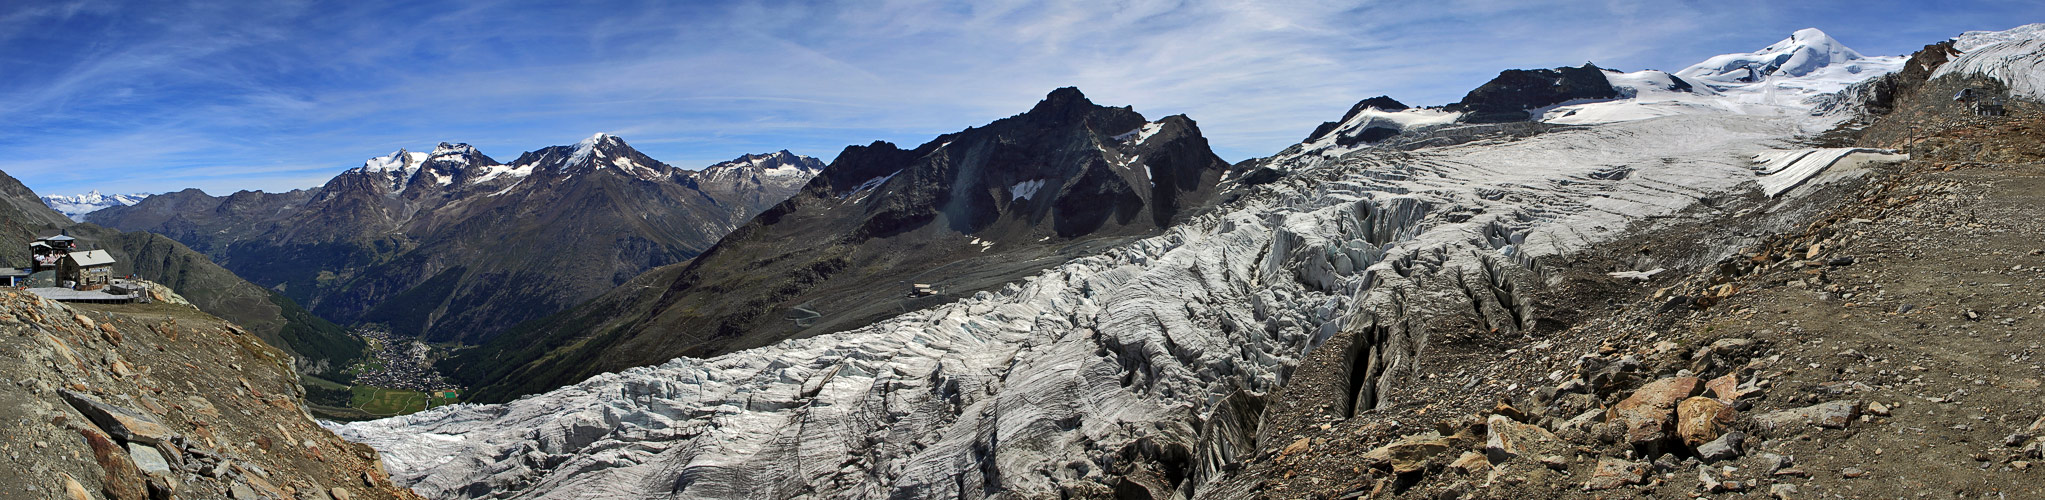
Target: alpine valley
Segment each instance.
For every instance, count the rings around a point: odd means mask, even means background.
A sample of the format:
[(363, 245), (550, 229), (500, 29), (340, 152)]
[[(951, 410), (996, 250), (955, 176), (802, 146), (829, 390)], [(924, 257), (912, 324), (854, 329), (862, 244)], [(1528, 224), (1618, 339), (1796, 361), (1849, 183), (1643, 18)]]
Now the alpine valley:
[[(74, 240), (112, 255), (113, 272), (154, 299), (128, 305), (45, 297), (35, 288), (0, 292), (0, 416), (23, 423), (0, 448), (23, 466), (0, 474), (38, 498), (808, 499), (813, 498), (1419, 499), (1530, 498), (2045, 498), (2045, 402), (2039, 361), (2045, 285), (2045, 23), (1932, 40), (1912, 54), (1866, 55), (1812, 27), (1672, 71), (1576, 66), (1504, 70), (1451, 103), (1420, 104), (1381, 94), (1311, 118), (1300, 142), (1231, 164), (1189, 115), (1155, 116), (1062, 86), (1013, 116), (957, 117), (959, 131), (844, 147), (828, 162), (782, 150), (691, 169), (660, 162), (610, 133), (523, 153), (506, 163), (456, 142), (375, 157), (311, 189), (214, 195), (193, 189), (136, 197), (42, 197), (0, 174), (0, 244), (46, 251)], [(370, 377), (336, 389), (329, 380), (394, 372), (417, 378), (425, 405), (341, 416), (328, 406), (368, 407), (399, 391)]]

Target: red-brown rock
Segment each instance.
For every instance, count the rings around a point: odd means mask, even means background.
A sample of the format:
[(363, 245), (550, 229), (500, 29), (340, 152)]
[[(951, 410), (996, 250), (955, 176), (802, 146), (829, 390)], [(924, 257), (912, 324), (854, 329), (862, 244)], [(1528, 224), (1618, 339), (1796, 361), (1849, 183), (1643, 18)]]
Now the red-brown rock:
[(1700, 393), (1703, 388), (1702, 382), (1694, 377), (1673, 377), (1648, 383), (1637, 390), (1629, 397), (1614, 405), (1607, 413), (1607, 420), (1624, 425), (1626, 442), (1638, 445), (1651, 444), (1666, 439), (1672, 429), (1673, 418), (1678, 403)]
[(126, 450), (106, 435), (93, 428), (83, 427), (78, 430), (93, 451), (95, 460), (105, 473), (102, 490), (107, 498), (117, 500), (143, 500), (148, 498), (144, 479), (140, 471), (128, 456)]

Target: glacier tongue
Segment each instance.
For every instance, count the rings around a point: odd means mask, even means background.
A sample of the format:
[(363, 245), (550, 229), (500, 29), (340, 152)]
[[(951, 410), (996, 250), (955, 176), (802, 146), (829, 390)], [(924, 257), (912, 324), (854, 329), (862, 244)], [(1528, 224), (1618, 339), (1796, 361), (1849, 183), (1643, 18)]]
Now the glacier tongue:
[(1513, 140), (1486, 140), (1409, 152), (1364, 150), (1337, 157), (1308, 154), (1272, 162), (1288, 172), (1279, 182), (1247, 188), (1242, 199), (1161, 235), (1063, 265), (1003, 289), (856, 329), (702, 360), (686, 359), (594, 377), (582, 383), (500, 405), (457, 405), (389, 419), (335, 426), (342, 436), (380, 449), (395, 480), (434, 498), (788, 498), (1047, 496), (1134, 484), (1192, 495), (1228, 462), (1253, 451), (1256, 396), (1281, 385), (1304, 353), (1344, 331), (1361, 332), (1353, 348), (1376, 360), (1349, 405), (1362, 410), (1398, 396), (1397, 389), (1369, 377), (1410, 367), (1426, 336), (1409, 314), (1482, 314), (1478, 321), (1510, 329), (1531, 321), (1514, 291), (1529, 286), (1525, 265), (1616, 237), (1646, 216), (1674, 213), (1704, 198), (1755, 191), (1750, 159), (1799, 129), (1794, 116), (1703, 113), (1559, 129)]
[(2029, 100), (2045, 100), (2045, 22), (2020, 27), (2000, 32), (1970, 32), (1955, 39), (1955, 45), (1967, 51), (1956, 59), (1938, 68), (1931, 77), (1935, 78), (1951, 75), (1966, 75), (1993, 78), (2005, 84), (2011, 95)]

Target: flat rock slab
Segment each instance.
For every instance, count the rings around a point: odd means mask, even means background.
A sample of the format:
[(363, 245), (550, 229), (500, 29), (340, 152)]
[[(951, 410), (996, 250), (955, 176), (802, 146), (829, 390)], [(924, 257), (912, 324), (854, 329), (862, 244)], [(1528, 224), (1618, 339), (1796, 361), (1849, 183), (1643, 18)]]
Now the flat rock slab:
[(1755, 422), (1760, 429), (1771, 434), (1788, 430), (1800, 425), (1815, 425), (1828, 428), (1845, 428), (1851, 420), (1859, 415), (1861, 405), (1860, 401), (1832, 401), (1811, 406), (1767, 413), (1755, 417)]
[(128, 453), (137, 468), (148, 474), (168, 475), (172, 473), (172, 469), (163, 455), (154, 447), (133, 442), (129, 442), (127, 446)]
[(109, 404), (91, 396), (69, 390), (60, 390), (63, 398), (78, 411), (107, 433), (123, 441), (154, 445), (168, 439), (173, 433), (153, 417), (134, 410)]

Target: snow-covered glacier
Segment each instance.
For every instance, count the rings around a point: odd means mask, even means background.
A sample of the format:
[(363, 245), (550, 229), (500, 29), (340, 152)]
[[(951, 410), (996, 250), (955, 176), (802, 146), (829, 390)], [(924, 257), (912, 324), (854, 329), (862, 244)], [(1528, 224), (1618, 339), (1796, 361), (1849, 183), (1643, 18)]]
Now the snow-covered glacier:
[[(1531, 264), (1619, 237), (1642, 218), (1676, 213), (1707, 199), (1758, 192), (1765, 175), (1815, 175), (1803, 168), (1756, 172), (1755, 157), (1774, 158), (1816, 119), (1804, 110), (1747, 113), (1737, 106), (1685, 106), (1593, 125), (1530, 124), (1541, 132), (1483, 134), (1510, 127), (1437, 127), (1398, 148), (1292, 148), (1261, 163), (1285, 174), (1269, 184), (1232, 186), (1241, 195), (1216, 210), (1151, 238), (1062, 265), (992, 292), (847, 331), (704, 359), (685, 359), (591, 378), (580, 384), (498, 405), (456, 405), (389, 419), (334, 426), (342, 436), (380, 449), (394, 479), (432, 498), (916, 498), (1053, 497), (1072, 492), (1106, 493), (1143, 463), (1171, 464), (1154, 482), (1190, 498), (1246, 450), (1231, 402), (1237, 394), (1262, 394), (1281, 385), (1304, 354), (1338, 333), (1368, 331), (1368, 373), (1408, 369), (1425, 344), (1425, 330), (1408, 319), (1414, 309), (1454, 307), (1498, 328), (1521, 328), (1529, 316), (1518, 292), (1537, 285)], [(1400, 393), (1367, 376), (1345, 404), (1365, 409)]]

